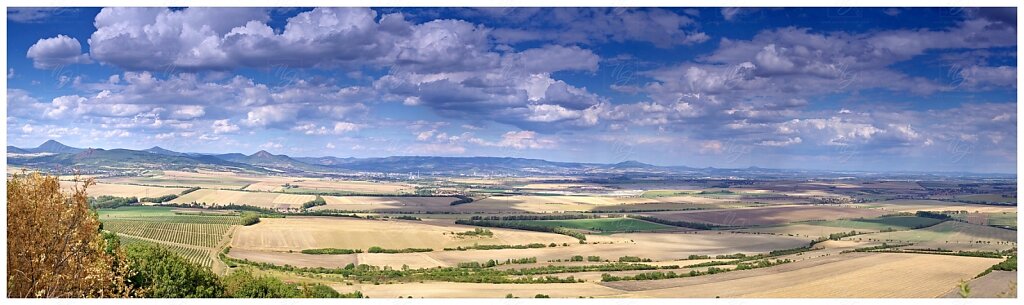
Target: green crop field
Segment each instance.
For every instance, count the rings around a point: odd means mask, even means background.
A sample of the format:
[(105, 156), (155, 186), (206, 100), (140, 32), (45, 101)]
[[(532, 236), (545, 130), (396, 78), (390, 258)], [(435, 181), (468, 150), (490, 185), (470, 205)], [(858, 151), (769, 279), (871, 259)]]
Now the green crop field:
[(114, 209), (101, 209), (97, 211), (104, 229), (118, 234), (124, 244), (140, 243), (152, 243), (165, 247), (191, 261), (204, 266), (210, 266), (212, 262), (211, 254), (223, 239), (232, 226), (240, 223), (240, 216), (231, 214), (205, 214), (176, 212), (176, 208), (166, 207), (134, 206)]
[(807, 224), (834, 227), (869, 230), (877, 230), (879, 231), (888, 229), (897, 230), (903, 230), (926, 227), (943, 222), (937, 219), (913, 216), (888, 216), (886, 217), (864, 219), (836, 220), (824, 221), (812, 221), (806, 222)]
[(1016, 229), (1017, 225), (1017, 213), (1003, 212), (1005, 213), (981, 213), (959, 214), (952, 214), (954, 218), (976, 224), (986, 225), (1007, 228)]
[(520, 222), (553, 227), (563, 227), (571, 229), (598, 231), (606, 233), (645, 231), (651, 231), (673, 229), (676, 227), (646, 221), (628, 218), (598, 218), (596, 219), (549, 220), (529, 220)]
[(695, 191), (677, 190), (649, 190), (651, 191), (646, 191), (640, 196), (646, 198), (650, 198), (667, 197), (674, 196), (691, 195), (695, 193)]
[(185, 213), (175, 212), (173, 207), (135, 206), (130, 207), (122, 207), (114, 209), (100, 209), (97, 211), (101, 222), (118, 221), (139, 221), (163, 223), (185, 223), (208, 224), (225, 224), (230, 225), (239, 224), (240, 217), (232, 214), (211, 214)]
[(1017, 225), (1017, 213), (992, 213), (988, 215), (988, 224), (994, 226), (998, 226), (1007, 227), (1011, 228), (1016, 229)]
[(232, 225), (226, 224), (177, 223), (142, 221), (107, 220), (103, 222), (104, 229), (123, 234), (155, 240), (171, 242), (181, 244), (205, 247), (215, 247)]
[(970, 195), (966, 195), (956, 196), (957, 199), (969, 201), (973, 202), (977, 201), (990, 202), (1015, 203), (1017, 202), (1017, 197), (1005, 197), (999, 194), (972, 194)]
[(204, 249), (165, 244), (161, 243), (156, 243), (146, 240), (133, 237), (128, 235), (118, 234), (122, 244), (124, 246), (141, 243), (152, 244), (165, 248), (193, 263), (206, 267), (210, 267), (212, 265), (213, 259), (211, 255), (212, 253), (210, 249)]
[(114, 209), (100, 209), (97, 211), (101, 218), (138, 217), (170, 216), (175, 216), (174, 207), (141, 206), (129, 206), (127, 207), (121, 207)]

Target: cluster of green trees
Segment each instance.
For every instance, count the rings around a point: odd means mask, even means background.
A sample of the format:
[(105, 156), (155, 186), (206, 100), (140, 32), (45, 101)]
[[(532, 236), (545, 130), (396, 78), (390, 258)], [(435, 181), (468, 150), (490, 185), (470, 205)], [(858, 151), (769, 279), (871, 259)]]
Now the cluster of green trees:
[(472, 203), (474, 200), (473, 198), (468, 196), (462, 195), (456, 195), (454, 196), (459, 199), (457, 199), (451, 202), (450, 205), (453, 206), (464, 204)]
[(711, 267), (704, 271), (692, 270), (687, 273), (677, 273), (673, 271), (664, 272), (658, 271), (641, 273), (630, 276), (615, 276), (606, 273), (602, 275), (602, 281), (605, 282), (638, 280), (651, 280), (668, 279), (686, 277), (691, 277), (721, 273), (737, 270), (747, 270), (774, 266), (791, 262), (788, 258), (784, 260), (761, 260), (750, 263), (739, 263), (735, 269), (730, 269)]
[[(565, 266), (553, 265), (517, 269), (513, 268), (500, 270), (486, 267), (491, 264), (495, 266), (500, 265), (499, 261), (472, 264), (468, 263), (455, 267), (440, 267), (412, 269), (408, 268), (396, 269), (386, 266), (381, 267), (362, 264), (350, 264), (342, 268), (328, 268), (318, 267), (314, 268), (272, 264), (228, 257), (221, 252), (220, 257), (227, 265), (234, 267), (249, 266), (261, 269), (314, 274), (336, 274), (353, 281), (379, 283), (430, 281), (464, 282), (483, 283), (567, 283), (583, 281), (572, 277), (561, 278), (547, 275), (562, 273), (592, 272), (599, 271), (603, 272), (641, 270), (678, 269), (678, 265), (666, 266), (655, 266), (646, 264), (626, 263), (611, 263), (596, 265)], [(535, 258), (521, 259), (521, 263), (535, 261)]]
[(1003, 254), (998, 252), (978, 251), (953, 251), (947, 250), (943, 251), (931, 250), (902, 249), (890, 249), (886, 250), (878, 250), (877, 252), (909, 253), (943, 255), (962, 256), (975, 257), (996, 258), (1004, 258)]
[(628, 217), (641, 220), (662, 224), (674, 226), (678, 227), (682, 227), (703, 230), (710, 230), (724, 227), (716, 225), (706, 223), (692, 222), (676, 220), (668, 220), (655, 217), (648, 216), (642, 215), (629, 215)]
[(826, 241), (831, 240), (837, 241), (843, 238), (848, 237), (869, 233), (870, 232), (859, 232), (854, 230), (850, 230), (852, 231), (846, 232), (831, 233), (827, 238), (823, 236), (817, 239), (813, 242), (814, 244)]
[(179, 197), (175, 194), (169, 194), (164, 196), (156, 197), (144, 197), (140, 199), (139, 200), (139, 201), (144, 202), (157, 203), (161, 203), (173, 200)]
[(327, 248), (319, 248), (315, 249), (304, 249), (299, 252), (304, 254), (329, 255), (352, 254), (364, 252), (360, 249), (349, 249)]
[(699, 192), (696, 194), (703, 195), (722, 195), (735, 194), (735, 192), (728, 190), (722, 190), (710, 191), (707, 190)]
[(187, 194), (201, 189), (200, 187), (191, 187), (181, 192), (179, 195), (183, 195), (182, 196)]
[(842, 253), (857, 252), (869, 252), (888, 249), (902, 247), (910, 244), (892, 244), (882, 243), (881, 245), (877, 246), (865, 247), (842, 251)]
[(538, 270), (522, 272), (514, 269), (510, 270), (499, 270), (487, 268), (475, 268), (441, 267), (415, 269), (405, 268), (396, 270), (387, 266), (381, 267), (362, 264), (358, 265), (350, 264), (342, 268), (314, 268), (296, 267), (288, 265), (281, 266), (262, 262), (253, 262), (246, 259), (231, 258), (221, 254), (221, 260), (233, 267), (250, 266), (263, 269), (305, 273), (336, 274), (348, 279), (360, 282), (383, 283), (400, 282), (435, 281), (471, 283), (517, 284), (540, 283), (568, 283), (581, 282), (582, 280), (571, 277), (561, 278), (553, 276), (533, 276), (559, 272), (545, 272)]
[(1014, 253), (1008, 257), (1003, 261), (992, 266), (977, 276), (980, 277), (985, 275), (995, 270), (1006, 271), (1017, 271), (1017, 255), (1018, 254)]
[(492, 231), (488, 229), (478, 228), (474, 228), (474, 230), (467, 231), (463, 232), (457, 232), (456, 235), (459, 236), (484, 236), (489, 237), (493, 236), (493, 232)]
[(486, 268), (494, 267), (499, 265), (518, 264), (527, 264), (536, 263), (537, 261), (536, 257), (531, 257), (529, 258), (507, 259), (503, 262), (491, 259), (486, 262), (482, 263), (478, 262), (464, 262), (456, 265), (460, 268), (467, 268), (471, 269)]
[(722, 261), (713, 261), (694, 264), (684, 266), (684, 268), (690, 268), (707, 267), (711, 266), (730, 265), (740, 260), (723, 261), (725, 260)]
[(259, 223), (261, 215), (258, 213), (249, 211), (245, 211), (240, 214), (241, 220), (242, 221), (240, 221), (243, 226), (247, 226)]
[[(455, 248), (444, 248), (445, 251), (455, 251), (478, 250), (488, 250), (511, 249), (527, 249), (544, 248), (550, 246), (539, 243), (530, 243), (532, 244), (520, 245), (479, 245), (475, 244), (472, 246), (459, 246)], [(556, 245), (553, 242), (552, 245)]]
[(373, 246), (368, 249), (367, 253), (387, 253), (391, 254), (398, 253), (406, 253), (427, 252), (431, 252), (434, 250), (430, 248), (415, 248), (393, 249), (387, 249), (377, 246)]
[(140, 200), (136, 197), (119, 197), (113, 196), (103, 195), (96, 197), (89, 197), (88, 202), (89, 206), (93, 208), (117, 208), (123, 206), (128, 206), (137, 204)]
[(737, 253), (733, 254), (717, 255), (714, 257), (717, 259), (741, 259), (746, 257), (747, 256), (743, 253)]
[[(524, 220), (563, 220), (586, 219), (602, 218), (600, 215), (588, 214), (553, 214), (551, 215), (520, 215), (498, 216), (474, 216), (469, 219), (474, 220), (501, 220), (505, 221)], [(613, 218), (621, 217), (619, 215), (613, 215), (609, 214), (608, 217)]]
[(473, 219), (459, 219), (454, 223), (459, 224), (489, 227), (494, 227), (515, 229), (531, 231), (555, 233), (570, 236), (578, 239), (582, 243), (586, 241), (586, 237), (583, 233), (562, 227), (555, 227), (530, 223), (517, 221), (495, 220)]
[(318, 206), (322, 206), (326, 205), (326, 202), (324, 198), (319, 195), (316, 195), (315, 199), (309, 201), (302, 204), (302, 209), (307, 209)]
[(653, 262), (653, 260), (649, 258), (643, 258), (635, 256), (623, 256), (618, 259), (619, 262)]
[(949, 215), (945, 213), (928, 211), (918, 211), (914, 214), (919, 217), (923, 217), (944, 220), (951, 220), (954, 218)]

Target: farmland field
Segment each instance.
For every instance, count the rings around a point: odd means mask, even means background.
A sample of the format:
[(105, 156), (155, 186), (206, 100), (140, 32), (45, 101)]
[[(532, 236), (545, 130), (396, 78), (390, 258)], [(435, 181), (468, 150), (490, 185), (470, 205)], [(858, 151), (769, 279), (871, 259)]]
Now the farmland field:
[(884, 217), (865, 219), (832, 220), (828, 221), (809, 221), (805, 223), (812, 225), (836, 227), (878, 231), (887, 229), (900, 230), (932, 226), (943, 221), (931, 218), (911, 216), (890, 216)]
[(1003, 213), (969, 213), (965, 214), (961, 213), (957, 214), (953, 214), (953, 217), (974, 224), (986, 225), (1014, 229), (1016, 229), (1017, 225), (1017, 213), (1001, 212)]
[[(138, 243), (149, 243), (164, 247), (180, 255), (188, 260), (204, 266), (214, 268), (214, 254), (226, 240), (226, 236), (232, 227), (239, 224), (240, 218), (236, 215), (229, 214), (186, 211), (170, 207), (140, 207), (122, 207), (115, 209), (102, 209), (98, 210), (99, 219), (102, 223), (105, 230), (117, 233), (123, 243), (127, 244)], [(215, 269), (220, 270), (219, 265)]]
[[(282, 171), (271, 176), (199, 170), (193, 171), (148, 171), (132, 177), (107, 177), (89, 193), (98, 195), (149, 197), (180, 195), (168, 202), (97, 209), (104, 230), (116, 233), (124, 245), (152, 243), (223, 276), (242, 269), (296, 283), (320, 283), (342, 292), (360, 292), (369, 297), (527, 297), (531, 296), (624, 298), (643, 297), (767, 298), (786, 297), (942, 297), (954, 292), (960, 280), (971, 278), (1016, 252), (1016, 206), (956, 202), (947, 188), (961, 184), (927, 184), (946, 187), (942, 196), (924, 196), (928, 189), (911, 181), (765, 181), (752, 182), (631, 180), (620, 183), (571, 177), (421, 178), (407, 180), (376, 176), (305, 177)], [(1009, 276), (999, 273), (972, 280), (980, 296), (1006, 292)], [(466, 225), (471, 220), (496, 219), (502, 224)], [(888, 199), (909, 194), (929, 199)], [(946, 217), (918, 211), (945, 212)], [(243, 225), (243, 212), (250, 221)]]
[(184, 187), (197, 187), (221, 189), (239, 189), (249, 184), (257, 182), (267, 179), (266, 177), (249, 176), (227, 172), (218, 172), (204, 171), (200, 170), (195, 172), (173, 171), (162, 171), (152, 175), (139, 177), (125, 177), (105, 178), (100, 181), (117, 183), (154, 185)]
[(696, 211), (647, 213), (643, 214), (661, 219), (708, 223), (717, 225), (732, 226), (770, 225), (801, 221), (816, 220), (830, 220), (882, 216), (883, 212), (871, 209), (824, 206), (777, 206), (773, 207), (728, 209), (724, 210)]
[(980, 212), (987, 213), (1016, 212), (1016, 206), (1001, 206), (974, 204), (947, 201), (931, 200), (890, 200), (888, 201), (872, 202), (865, 205), (883, 210), (889, 212), (904, 212), (927, 211), (966, 211), (970, 213)]
[(871, 240), (895, 243), (903, 242), (910, 243), (915, 243), (914, 248), (923, 248), (930, 249), (937, 248), (951, 250), (972, 250), (999, 251), (1016, 247), (1016, 232), (1009, 230), (954, 221), (947, 221), (940, 224), (925, 228), (905, 231), (883, 232), (848, 237), (847, 239)]
[[(145, 186), (121, 184), (98, 183), (88, 187), (88, 193), (92, 196), (101, 196), (105, 195), (119, 197), (136, 197), (140, 198), (147, 197), (158, 197), (166, 195), (176, 195), (187, 189), (178, 187), (165, 187)], [(62, 190), (69, 190), (77, 185), (81, 187), (81, 183), (77, 183), (68, 181), (61, 181)]]
[(645, 231), (670, 230), (676, 229), (676, 227), (634, 219), (626, 218), (601, 218), (599, 219), (552, 220), (540, 220), (518, 221), (524, 223), (549, 227), (563, 227), (567, 228), (603, 232), (607, 233), (620, 232)]
[[(660, 184), (645, 190), (625, 190), (593, 183), (520, 179), (471, 181), (498, 191), (526, 192), (514, 195), (480, 195), (471, 202), (452, 205), (459, 197), (409, 195), (417, 184), (280, 176), (267, 178), (211, 172), (167, 172), (153, 177), (172, 177), (182, 183), (197, 183), (203, 187), (168, 202), (175, 205), (199, 203), (198, 207), (133, 206), (98, 210), (105, 229), (117, 233), (124, 244), (147, 243), (158, 245), (221, 274), (262, 264), (260, 272), (303, 283), (325, 283), (340, 292), (359, 291), (370, 297), (490, 297), (548, 295), (555, 297), (937, 297), (948, 295), (960, 279), (973, 277), (1001, 259), (913, 253), (890, 253), (895, 251), (1006, 251), (1016, 249), (1015, 231), (998, 228), (1015, 228), (1016, 207), (933, 200), (894, 200), (836, 204), (810, 204), (822, 198), (842, 198), (831, 190), (921, 191), (907, 183), (801, 183), (724, 188), (678, 187)], [(376, 283), (308, 270), (297, 272), (265, 268), (270, 265), (291, 268), (350, 268), (357, 265), (394, 270), (434, 270), (438, 267), (477, 273), (464, 264), (503, 262), (485, 269), (500, 272), (565, 268), (569, 270), (536, 276), (573, 277), (575, 283), (463, 283), (433, 280), (388, 280)], [(514, 216), (552, 216), (545, 220), (504, 220), (544, 228), (562, 228), (584, 234), (585, 240), (554, 233), (454, 224), (459, 218)], [(179, 194), (184, 188), (103, 183), (97, 190), (114, 194)], [(258, 223), (240, 227), (239, 211), (221, 209), (228, 204), (257, 206), (284, 217), (262, 217)], [(776, 253), (773, 259), (787, 259), (788, 263), (752, 270), (737, 270), (736, 258)], [(729, 272), (658, 280), (605, 281), (605, 277), (632, 277), (658, 272), (686, 274), (714, 269)], [(325, 204), (306, 211), (346, 214), (334, 216), (304, 216), (300, 206), (317, 198), (310, 191), (336, 193), (322, 196)], [(646, 269), (593, 271), (571, 269), (611, 266), (627, 259)], [(975, 280), (980, 292), (994, 289), (1005, 281), (1005, 276)], [(969, 211), (949, 214), (954, 221), (915, 216), (916, 211)], [(898, 244), (888, 253), (847, 253), (852, 250)], [(704, 230), (670, 225), (672, 221), (726, 226)], [(328, 248), (358, 251), (350, 254), (308, 254), (301, 251)], [(667, 221), (659, 223), (629, 217), (637, 214)], [(821, 239), (853, 231), (856, 235), (825, 240)], [(524, 279), (526, 275), (505, 275), (503, 280)], [(634, 192), (636, 196), (600, 195), (595, 192), (623, 194)], [(374, 246), (391, 253), (369, 253)], [(536, 195), (577, 192), (585, 195)], [(944, 266), (940, 268), (912, 268), (919, 265)], [(216, 255), (226, 250), (224, 260)]]
[(231, 247), (276, 251), (300, 250), (318, 248), (365, 249), (376, 246), (392, 249), (409, 248), (431, 248), (437, 250), (477, 244), (500, 244), (517, 245), (537, 242), (556, 243), (577, 242), (574, 238), (558, 234), (498, 229), (491, 229), (494, 234), (490, 237), (473, 237), (461, 238), (453, 233), (471, 230), (474, 227), (450, 224), (402, 221), (367, 220), (336, 217), (290, 217), (277, 219), (264, 219), (259, 224), (240, 228), (235, 232)]
[(974, 201), (987, 202), (1015, 203), (1017, 202), (1017, 198), (1014, 196), (1005, 196), (998, 194), (973, 194), (967, 195), (956, 196), (957, 199), (969, 201), (974, 202)]
[[(973, 277), (999, 259), (936, 255), (886, 254), (848, 254), (792, 263), (773, 268), (739, 272), (733, 272), (710, 276), (645, 282), (617, 282), (602, 284), (609, 287), (629, 291), (621, 296), (638, 297), (739, 297), (743, 298), (764, 297), (804, 297), (827, 298), (860, 297), (915, 297), (932, 298), (941, 296), (962, 279)], [(921, 268), (917, 266), (948, 266), (944, 268)]]

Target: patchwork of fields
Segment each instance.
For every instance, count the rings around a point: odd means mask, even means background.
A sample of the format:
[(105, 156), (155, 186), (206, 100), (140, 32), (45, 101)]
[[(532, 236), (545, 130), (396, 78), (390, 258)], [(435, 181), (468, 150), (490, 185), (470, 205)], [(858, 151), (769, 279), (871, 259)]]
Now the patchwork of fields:
[[(163, 246), (193, 262), (223, 273), (239, 268), (262, 266), (259, 272), (282, 276), (289, 281), (327, 284), (340, 292), (359, 291), (370, 297), (491, 297), (547, 295), (554, 297), (937, 297), (949, 294), (962, 279), (971, 278), (1003, 259), (958, 255), (959, 251), (997, 254), (1015, 250), (1016, 207), (933, 200), (890, 200), (837, 204), (810, 204), (816, 198), (842, 198), (828, 190), (921, 190), (907, 183), (861, 184), (792, 184), (806, 189), (787, 191), (762, 185), (731, 189), (656, 189), (636, 193), (643, 196), (597, 195), (540, 195), (527, 192), (601, 191), (601, 184), (533, 180), (466, 180), (458, 182), (498, 189), (505, 187), (528, 194), (480, 196), (453, 206), (458, 197), (408, 195), (418, 187), (413, 184), (278, 177), (256, 180), (249, 176), (168, 171), (160, 175), (129, 180), (167, 186), (103, 183), (89, 189), (91, 194), (124, 197), (177, 195), (193, 185), (200, 188), (166, 202), (179, 205), (198, 204), (199, 208), (129, 207), (99, 210), (104, 229), (118, 233), (124, 244), (149, 243)], [(236, 211), (218, 209), (231, 204), (292, 212), (347, 213), (333, 216), (304, 216), (296, 213), (263, 218), (257, 223), (243, 227)], [(438, 268), (458, 270), (470, 278), (479, 273), (495, 274), (468, 284), (429, 274)], [(498, 218), (516, 216), (502, 221), (520, 229), (455, 224), (475, 216)], [(338, 271), (355, 266), (403, 271), (390, 275), (338, 275)], [(947, 219), (913, 214), (918, 211), (947, 212)], [(999, 285), (991, 278), (976, 283), (987, 287)], [(322, 205), (302, 207), (320, 197)], [(348, 254), (315, 254), (330, 250)], [(335, 192), (319, 196), (304, 192)], [(753, 269), (750, 264), (767, 264)]]

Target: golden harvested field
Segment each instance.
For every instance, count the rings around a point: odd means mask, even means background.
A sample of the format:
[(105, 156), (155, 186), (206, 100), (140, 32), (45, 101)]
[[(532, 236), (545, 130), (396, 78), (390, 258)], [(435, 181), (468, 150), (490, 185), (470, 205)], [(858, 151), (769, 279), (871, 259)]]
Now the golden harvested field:
[[(1016, 291), (1017, 271), (1002, 271), (996, 270), (982, 277), (970, 280), (969, 285), (971, 292), (969, 298), (1016, 298)], [(947, 298), (961, 298), (958, 287), (954, 287), (943, 297)]]
[[(87, 188), (88, 196), (99, 196), (106, 195), (120, 197), (130, 197), (134, 196), (139, 198), (146, 197), (158, 197), (173, 194), (179, 194), (188, 188), (143, 186), (118, 184), (98, 183)], [(62, 191), (69, 191), (76, 185), (80, 186), (83, 184), (69, 181), (60, 181)]]
[(601, 244), (575, 244), (570, 242), (568, 247), (562, 247), (531, 249), (511, 249), (476, 251), (447, 251), (430, 253), (431, 256), (443, 262), (453, 264), (470, 261), (485, 261), (489, 259), (499, 259), (537, 257), (538, 262), (559, 259), (565, 260), (575, 255), (597, 255), (613, 261), (622, 256), (637, 256), (652, 259), (656, 261), (673, 261), (687, 258), (690, 254), (703, 255), (713, 255), (743, 253), (750, 254), (768, 252), (772, 250), (792, 248), (805, 245), (810, 241), (805, 239), (775, 236), (746, 234), (716, 233), (683, 234), (678, 233), (631, 233), (627, 234), (613, 234), (610, 238), (601, 240)]
[(503, 298), (508, 294), (522, 298), (532, 298), (537, 294), (544, 294), (554, 298), (576, 298), (581, 296), (588, 297), (612, 296), (622, 292), (593, 283), (560, 283), (538, 284), (491, 284), (469, 283), (429, 282), (425, 283), (383, 284), (380, 285), (366, 284), (347, 285), (333, 282), (331, 286), (340, 292), (360, 291), (365, 295), (371, 298), (394, 298), (411, 296), (417, 298)]
[(886, 213), (873, 209), (826, 206), (814, 206), (806, 205), (794, 206), (781, 206), (698, 211), (660, 212), (644, 213), (647, 215), (663, 219), (707, 223), (731, 226), (772, 225), (801, 221), (816, 220), (833, 220), (838, 219), (876, 217)]
[(303, 203), (311, 201), (317, 197), (314, 195), (305, 195), (285, 194), (281, 194), (275, 198), (274, 197), (273, 203), (275, 207), (286, 208), (300, 208)]
[(747, 298), (783, 297), (840, 298), (858, 297), (862, 298), (881, 297), (928, 298), (941, 296), (962, 279), (970, 279), (996, 262), (1000, 259), (939, 255), (880, 253), (851, 253), (806, 260), (768, 268), (688, 278), (652, 281), (602, 283), (608, 287), (631, 291), (618, 297), (702, 297)]
[(735, 204), (733, 200), (716, 199), (691, 196), (684, 196), (653, 198), (627, 197), (599, 196), (493, 196), (472, 203), (459, 206), (460, 209), (470, 209), (483, 211), (494, 210), (507, 210), (544, 213), (555, 212), (578, 211), (612, 210), (629, 209), (638, 205), (667, 204), (693, 204), (702, 205)]
[(852, 230), (855, 230), (859, 232), (868, 231), (873, 231), (857, 228), (847, 228), (831, 226), (812, 225), (810, 224), (797, 223), (795, 224), (788, 224), (776, 226), (760, 227), (748, 228), (733, 230), (739, 232), (750, 232), (769, 233), (783, 235), (791, 235), (813, 239), (817, 237), (826, 236), (835, 233), (848, 232)]
[(359, 264), (365, 264), (377, 266), (389, 266), (395, 269), (399, 269), (406, 265), (412, 268), (448, 267), (458, 265), (440, 261), (434, 258), (428, 253), (407, 253), (397, 254), (375, 253), (362, 253), (355, 255)]
[(336, 217), (289, 217), (263, 219), (258, 224), (239, 228), (235, 233), (232, 242), (232, 247), (261, 250), (280, 251), (320, 248), (365, 249), (374, 246), (378, 246), (390, 249), (409, 248), (432, 248), (438, 251), (446, 247), (469, 246), (476, 244), (503, 244), (514, 245), (538, 242), (547, 243), (576, 243), (576, 238), (557, 234), (492, 228), (493, 237), (456, 237), (450, 232), (463, 232), (475, 228), (470, 226), (430, 224), (416, 221), (396, 221), (370, 220)]
[(259, 176), (247, 176), (239, 174), (227, 172), (213, 172), (200, 170), (195, 172), (175, 171), (164, 171), (156, 175), (144, 177), (126, 177), (104, 178), (103, 182), (120, 183), (129, 183), (170, 186), (196, 187), (222, 189), (239, 189), (249, 184), (267, 180), (278, 179), (277, 177)]
[(877, 208), (890, 213), (895, 212), (937, 211), (967, 211), (971, 213), (979, 212), (984, 213), (1016, 212), (1016, 206), (1002, 206), (971, 204), (933, 200), (890, 200), (888, 201), (874, 202), (863, 204), (866, 206)]
[(457, 199), (453, 197), (388, 197), (366, 196), (322, 196), (325, 200), (327, 204), (323, 206), (314, 207), (315, 211), (324, 209), (352, 211), (398, 211), (418, 212), (451, 211), (456, 209), (449, 204)]
[[(272, 191), (299, 192), (312, 193), (347, 192), (365, 194), (392, 194), (411, 193), (415, 191), (415, 185), (401, 183), (374, 181), (324, 180), (326, 179), (304, 178), (288, 178), (287, 181), (261, 181), (250, 185), (245, 188), (247, 190), (262, 191)], [(295, 189), (283, 189), (285, 183), (298, 187)]]
[(296, 251), (295, 253), (282, 252), (262, 251), (233, 247), (228, 254), (231, 257), (241, 259), (248, 259), (253, 261), (270, 263), (283, 266), (287, 264), (299, 267), (315, 267), (340, 268), (345, 266), (350, 263), (358, 263), (356, 255), (319, 255), (303, 254)]
[(227, 190), (205, 189), (201, 189), (177, 198), (170, 203), (178, 203), (185, 204), (195, 202), (202, 204), (214, 206), (219, 205), (237, 204), (240, 205), (249, 205), (267, 208), (271, 208), (275, 207), (275, 200), (284, 194), (257, 192), (250, 192)]
[[(454, 245), (490, 244), (487, 238), (471, 238), (459, 239), (443, 234), (445, 230), (452, 230), (450, 226), (418, 224), (414, 222), (398, 221), (374, 221), (351, 219), (342, 219), (347, 221), (327, 223), (327, 229), (321, 230), (321, 226), (305, 224), (293, 225), (279, 220), (296, 219), (301, 217), (290, 217), (283, 219), (263, 219), (260, 224), (249, 227), (241, 227), (234, 234), (232, 256), (236, 256), (236, 249), (244, 249), (249, 252), (237, 252), (253, 260), (284, 263), (289, 259), (297, 259), (293, 265), (330, 267), (339, 264), (336, 260), (326, 261), (321, 264), (307, 256), (271, 251), (281, 251), (328, 247), (364, 249), (376, 245), (388, 248), (413, 247), (435, 247), (435, 252), (419, 253), (336, 255), (327, 255), (322, 257), (348, 256), (362, 263), (400, 268), (404, 264), (417, 267), (452, 266), (462, 262), (482, 262), (491, 259), (502, 260), (516, 258), (536, 257), (540, 265), (547, 265), (547, 260), (566, 260), (575, 255), (596, 255), (614, 261), (623, 256), (638, 256), (674, 264), (692, 254), (703, 255), (713, 255), (743, 253), (751, 254), (806, 245), (809, 239), (766, 235), (722, 233), (635, 233), (604, 236), (592, 235), (587, 239), (600, 244), (578, 244), (576, 240), (562, 235), (491, 228), (497, 239), (511, 231), (515, 234), (527, 234), (524, 240), (514, 240), (506, 244), (526, 244), (532, 242), (548, 243), (555, 242), (559, 246), (534, 249), (473, 250), (465, 251), (436, 251)], [(362, 230), (372, 230), (380, 227), (389, 227), (377, 232), (361, 234)], [(363, 222), (362, 229), (352, 229), (355, 223)], [(296, 235), (290, 240), (283, 232)], [(291, 245), (302, 241), (309, 245)], [(408, 228), (410, 223), (417, 226), (413, 229)], [(700, 261), (690, 261), (682, 264), (696, 263)], [(469, 230), (461, 227), (457, 232)], [(259, 232), (246, 232), (256, 228)], [(274, 226), (263, 226), (266, 222)], [(447, 244), (439, 248), (438, 243)], [(403, 231), (395, 234), (392, 230)]]
[(802, 185), (813, 186), (820, 186), (833, 187), (843, 189), (875, 189), (898, 190), (925, 190), (917, 182), (909, 181), (872, 181), (868, 182), (852, 182), (848, 183), (836, 182), (813, 182), (805, 183)]
[(921, 229), (891, 232), (883, 232), (854, 236), (845, 239), (852, 239), (869, 240), (887, 242), (903, 242), (916, 243), (911, 248), (941, 248), (951, 250), (1004, 250), (1016, 246), (1016, 231), (1009, 230), (992, 227), (952, 221), (947, 221), (937, 225)]

